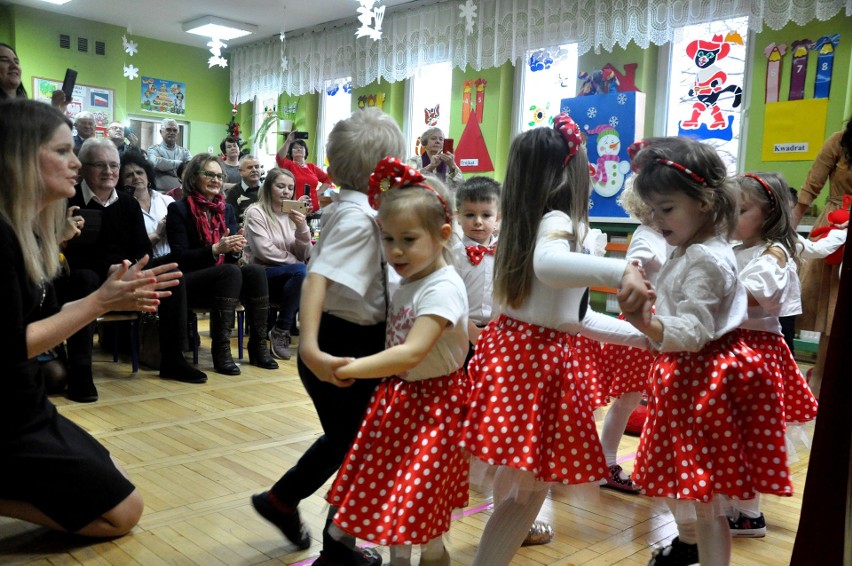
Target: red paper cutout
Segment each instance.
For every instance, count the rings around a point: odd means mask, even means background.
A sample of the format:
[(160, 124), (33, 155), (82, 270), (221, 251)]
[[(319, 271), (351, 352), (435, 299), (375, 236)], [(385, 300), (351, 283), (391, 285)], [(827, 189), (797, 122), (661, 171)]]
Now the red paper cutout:
[[(466, 173), (477, 172), (489, 172), (495, 170), (482, 133), (479, 124), (481, 120), (479, 116), (480, 108), (478, 106), (472, 110), (457, 147), (455, 155), (457, 164), (462, 171)], [(476, 164), (464, 164), (468, 160), (477, 160)]]

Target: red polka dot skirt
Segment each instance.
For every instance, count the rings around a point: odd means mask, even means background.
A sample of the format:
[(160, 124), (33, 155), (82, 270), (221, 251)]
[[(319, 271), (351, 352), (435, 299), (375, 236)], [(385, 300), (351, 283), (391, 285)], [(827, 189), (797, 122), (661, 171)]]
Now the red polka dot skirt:
[(786, 423), (800, 423), (809, 422), (817, 417), (818, 403), (801, 373), (790, 350), (783, 336), (769, 332), (752, 330), (741, 330), (745, 342), (761, 353), (783, 387), (784, 393), (784, 401), (783, 405)]
[(593, 409), (608, 405), (608, 381), (605, 373), (601, 371), (601, 342), (580, 335), (573, 337), (574, 358), (579, 364), (579, 369), (585, 378), (578, 382), (578, 386), (585, 388), (588, 402)]
[(504, 465), (531, 472), (540, 481), (579, 484), (600, 480), (608, 474), (597, 433), (588, 394), (581, 384), (585, 378), (576, 355), (573, 337), (555, 330), (515, 320), (502, 315), (487, 326), (477, 342), (476, 352), (468, 367), (474, 388), (464, 426), (462, 446), (475, 456), (491, 465)]
[(339, 507), (333, 522), (344, 532), (380, 545), (423, 544), (449, 531), (452, 510), (467, 505), (469, 458), (459, 447), (459, 437), (465, 404), (470, 393), (469, 380), (461, 370), (451, 375), (409, 383), (397, 378), (387, 378), (377, 387), (358, 434), (327, 496), (328, 503)]
[[(599, 367), (601, 372), (608, 380), (605, 404), (610, 400), (618, 398), (626, 393), (635, 392), (648, 393), (650, 372), (653, 366), (656, 355), (646, 350), (638, 348), (608, 343), (604, 343), (602, 348)], [(619, 320), (624, 320), (623, 315), (619, 315)]]
[(760, 353), (748, 346), (739, 331), (734, 331), (707, 345), (698, 353), (679, 352), (658, 354), (651, 376), (652, 392), (648, 408), (648, 416), (640, 440), (632, 480), (643, 488), (646, 495), (708, 502), (719, 493), (734, 499), (751, 499), (757, 492), (791, 496), (792, 485), (787, 462), (782, 388)]

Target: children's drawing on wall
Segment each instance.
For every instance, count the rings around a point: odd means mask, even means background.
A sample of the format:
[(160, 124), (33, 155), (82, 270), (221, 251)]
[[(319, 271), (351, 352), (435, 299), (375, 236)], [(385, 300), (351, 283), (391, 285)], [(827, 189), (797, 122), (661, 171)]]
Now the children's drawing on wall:
[(141, 111), (184, 115), (186, 111), (185, 103), (186, 93), (186, 87), (185, 83), (143, 76), (141, 80)]
[(385, 97), (385, 93), (377, 93), (375, 94), (363, 95), (358, 97), (357, 104), (359, 109), (362, 109), (370, 107), (374, 107), (382, 109)]
[(552, 126), (554, 117), (559, 113), (559, 102), (564, 98), (574, 96), (576, 82), (574, 78), (577, 74), (576, 65), (576, 45), (572, 44), (546, 49), (539, 49), (528, 52), (527, 64), (524, 74), (522, 108), (525, 109), (521, 126), (523, 131), (540, 126)]
[(747, 18), (733, 18), (679, 28), (672, 42), (672, 56), (670, 81), (667, 135), (676, 135), (694, 138), (713, 146), (720, 154), (731, 172), (735, 172), (740, 139), (742, 102), (747, 48), (744, 38), (747, 34)]
[(616, 202), (616, 197), (624, 187), (625, 181), (631, 173), (627, 147), (644, 136), (645, 94), (640, 92), (614, 92), (614, 93), (580, 96), (564, 99), (560, 103), (561, 111), (567, 113), (582, 127), (587, 139), (586, 146), (589, 160), (592, 189), (590, 215), (599, 220), (626, 218), (626, 213)]
[(428, 108), (424, 108), (424, 124), (428, 127), (433, 127), (437, 125), (440, 118), (440, 104), (436, 104), (434, 107)]
[[(622, 157), (622, 146), (619, 132), (617, 128), (618, 120), (614, 119), (609, 123), (589, 129), (587, 125), (585, 128), (588, 139), (587, 145), (591, 145), (593, 137), (597, 136), (596, 148), (597, 152), (597, 158), (595, 162), (590, 162), (592, 177), (592, 187), (595, 193), (604, 197), (611, 197), (618, 193), (624, 186), (625, 177), (630, 171), (630, 165), (629, 160)], [(611, 125), (614, 122), (616, 126)]]
[(475, 113), (481, 124), (485, 108), (485, 100), (487, 81), (481, 77), (476, 79), (464, 80), (462, 87), (462, 123), (467, 124), (470, 116)]

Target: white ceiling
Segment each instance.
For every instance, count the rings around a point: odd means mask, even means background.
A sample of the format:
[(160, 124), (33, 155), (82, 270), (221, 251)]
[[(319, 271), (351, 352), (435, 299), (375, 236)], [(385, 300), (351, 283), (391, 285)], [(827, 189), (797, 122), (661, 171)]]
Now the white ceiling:
[[(22, 5), (57, 13), (128, 28), (132, 34), (206, 49), (207, 39), (182, 31), (181, 23), (206, 15), (215, 16), (256, 25), (260, 30), (255, 34), (226, 42), (230, 46), (249, 43), (284, 32), (308, 28), (327, 22), (355, 18), (360, 3), (356, 0), (116, 0), (72, 0), (64, 5), (58, 6), (39, 0), (2, 0), (2, 3)], [(409, 3), (413, 0), (379, 0), (378, 4), (390, 7)]]

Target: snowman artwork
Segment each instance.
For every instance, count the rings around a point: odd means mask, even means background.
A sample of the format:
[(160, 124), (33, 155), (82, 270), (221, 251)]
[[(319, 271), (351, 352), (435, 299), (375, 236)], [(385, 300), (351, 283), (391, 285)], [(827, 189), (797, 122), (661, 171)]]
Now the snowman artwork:
[(592, 174), (591, 178), (593, 190), (602, 197), (611, 197), (617, 194), (624, 186), (625, 176), (630, 170), (630, 161), (620, 159), (621, 145), (620, 135), (617, 130), (609, 124), (604, 124), (591, 129), (585, 128), (588, 135), (597, 135), (597, 151), (598, 157), (596, 163), (591, 166)]

